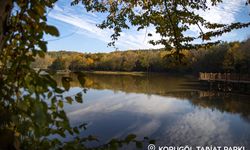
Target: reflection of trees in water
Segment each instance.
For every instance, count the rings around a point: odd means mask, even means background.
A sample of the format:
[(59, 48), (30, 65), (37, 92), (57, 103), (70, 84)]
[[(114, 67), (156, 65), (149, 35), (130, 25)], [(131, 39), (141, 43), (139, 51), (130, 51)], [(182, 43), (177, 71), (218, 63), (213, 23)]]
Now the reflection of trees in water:
[(191, 91), (193, 92), (185, 91), (176, 91), (178, 92), (173, 92), (168, 95), (170, 95), (184, 100), (188, 100), (195, 106), (206, 108), (219, 110), (221, 112), (227, 112), (235, 114), (239, 114), (242, 118), (250, 123), (250, 105), (249, 96), (245, 95), (232, 94), (216, 92), (214, 91)]
[[(182, 78), (178, 77), (168, 76), (160, 74), (156, 74), (152, 75), (153, 74), (145, 75), (115, 75), (101, 74), (103, 75), (97, 74), (86, 74), (86, 78), (85, 86), (86, 88), (101, 89), (109, 89), (115, 91), (121, 91), (129, 93), (136, 93), (153, 94), (164, 95), (167, 91), (171, 91), (179, 89), (179, 87), (182, 83), (186, 81), (187, 79), (182, 77)], [(73, 74), (69, 74), (70, 77), (73, 78), (73, 82), (71, 82), (72, 87), (77, 87), (81, 85), (77, 82), (77, 77)], [(57, 76), (57, 79), (60, 86), (60, 80), (59, 76)]]
[[(168, 76), (159, 74), (139, 75), (114, 75), (86, 74), (85, 83), (85, 88), (102, 89), (109, 89), (115, 91), (120, 91), (128, 93), (141, 93), (150, 95), (153, 94), (164, 96), (169, 96), (181, 99), (182, 100), (189, 100), (194, 106), (198, 106), (204, 108), (216, 109), (222, 112), (227, 112), (236, 114), (240, 114), (244, 120), (250, 121), (250, 102), (249, 100), (250, 96), (246, 96), (237, 94), (230, 94), (213, 91), (209, 91), (201, 88), (195, 84), (189, 82), (194, 79), (192, 77), (188, 77)], [(70, 77), (73, 78), (73, 82), (71, 82), (72, 87), (76, 87), (80, 86), (76, 76), (73, 74), (69, 74)], [(59, 76), (57, 76), (58, 83), (61, 84)]]

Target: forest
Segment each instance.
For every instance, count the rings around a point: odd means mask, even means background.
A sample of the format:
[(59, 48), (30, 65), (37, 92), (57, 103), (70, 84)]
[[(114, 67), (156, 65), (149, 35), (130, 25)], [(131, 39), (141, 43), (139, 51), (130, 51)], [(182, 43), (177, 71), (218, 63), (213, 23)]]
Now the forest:
[(85, 53), (62, 51), (53, 51), (46, 54), (44, 58), (37, 57), (35, 62), (31, 64), (33, 68), (47, 69), (55, 71), (58, 70), (68, 70), (73, 72), (86, 71), (122, 71), (159, 72), (184, 73), (211, 72), (234, 72), (249, 73), (250, 69), (250, 39), (242, 42), (238, 42), (222, 43), (218, 45), (207, 48), (202, 48), (191, 50), (183, 50), (181, 53), (181, 60), (176, 59), (172, 53), (174, 51), (165, 51), (164, 49), (144, 50), (138, 50), (116, 51), (108, 53)]

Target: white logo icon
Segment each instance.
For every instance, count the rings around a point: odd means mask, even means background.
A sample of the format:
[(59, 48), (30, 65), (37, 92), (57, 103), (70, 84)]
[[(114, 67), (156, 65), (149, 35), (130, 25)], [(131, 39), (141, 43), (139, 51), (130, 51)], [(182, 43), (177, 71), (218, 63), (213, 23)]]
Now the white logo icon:
[(154, 144), (149, 144), (148, 146), (148, 150), (155, 150), (156, 148)]

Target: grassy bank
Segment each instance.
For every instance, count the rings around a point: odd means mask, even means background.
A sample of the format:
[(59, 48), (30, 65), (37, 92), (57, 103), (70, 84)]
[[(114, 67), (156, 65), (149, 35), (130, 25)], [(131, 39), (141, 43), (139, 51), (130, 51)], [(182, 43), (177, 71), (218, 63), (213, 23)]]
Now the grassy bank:
[(185, 75), (183, 76), (191, 75), (195, 75), (197, 74), (189, 73), (174, 73), (158, 72), (137, 72), (121, 71), (81, 71), (84, 73), (102, 74), (113, 75), (133, 75), (137, 76), (151, 74), (158, 75), (156, 74), (163, 75), (163, 74), (168, 75), (182, 76)]
[(115, 75), (136, 75), (134, 76), (144, 75), (148, 73), (146, 72), (133, 72), (119, 71), (83, 71), (83, 73), (87, 73), (100, 74)]
[[(93, 74), (108, 75), (124, 75), (139, 76), (143, 76), (148, 74), (155, 75), (163, 75), (163, 74), (167, 75), (184, 76), (190, 75), (194, 75), (195, 74), (187, 73), (174, 73), (158, 72), (137, 72), (133, 71), (135, 72), (123, 71), (80, 71), (83, 73)], [(60, 74), (67, 74), (72, 73), (71, 71), (67, 70), (60, 70), (53, 73)]]

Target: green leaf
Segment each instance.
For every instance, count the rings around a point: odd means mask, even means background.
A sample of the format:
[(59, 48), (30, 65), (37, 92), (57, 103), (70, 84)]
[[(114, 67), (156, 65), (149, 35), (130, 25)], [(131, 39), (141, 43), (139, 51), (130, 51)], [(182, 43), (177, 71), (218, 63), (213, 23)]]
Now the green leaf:
[(83, 91), (85, 93), (87, 93), (87, 89), (84, 88)]
[(74, 127), (73, 130), (76, 134), (79, 134), (79, 131), (77, 127)]
[(47, 122), (46, 111), (47, 113), (47, 108), (43, 107), (43, 106), (42, 102), (41, 102), (37, 100), (36, 99), (33, 103), (32, 110), (34, 113), (34, 120), (36, 124), (37, 122), (37, 125), (41, 125), (41, 126), (45, 124)]
[(52, 97), (52, 93), (51, 90), (48, 94), (48, 98), (51, 98)]
[(47, 25), (45, 28), (45, 33), (55, 36), (59, 37), (58, 36), (60, 35), (58, 29), (57, 28), (53, 26)]
[[(38, 43), (40, 48), (41, 48), (42, 51), (46, 52), (47, 50), (47, 42), (41, 41)], [(39, 55), (41, 58), (40, 54)], [(43, 57), (44, 57), (44, 56), (43, 55)]]
[(64, 89), (68, 91), (70, 88), (70, 82), (72, 79), (68, 77), (62, 77), (62, 81), (61, 79), (62, 82), (62, 86), (63, 84)]
[(38, 53), (39, 57), (44, 58), (45, 57), (45, 53), (42, 51), (38, 51)]
[(42, 5), (37, 5), (34, 7), (37, 13), (41, 16), (43, 16), (45, 12), (44, 6), (43, 8)]
[(72, 104), (73, 99), (71, 98), (73, 97), (66, 97), (67, 102), (70, 104)]
[(65, 91), (59, 88), (55, 88), (55, 92), (61, 94)]
[(86, 130), (87, 129), (86, 125), (87, 127), (87, 123), (84, 123), (80, 125), (79, 128), (82, 129)]
[(63, 101), (59, 100), (58, 105), (60, 108), (63, 108), (64, 104)]
[(75, 99), (78, 103), (82, 103), (83, 102), (82, 97), (82, 93), (78, 93), (75, 97)]
[(128, 143), (135, 139), (136, 137), (136, 135), (132, 134), (131, 134), (127, 136), (125, 140), (127, 143)]

